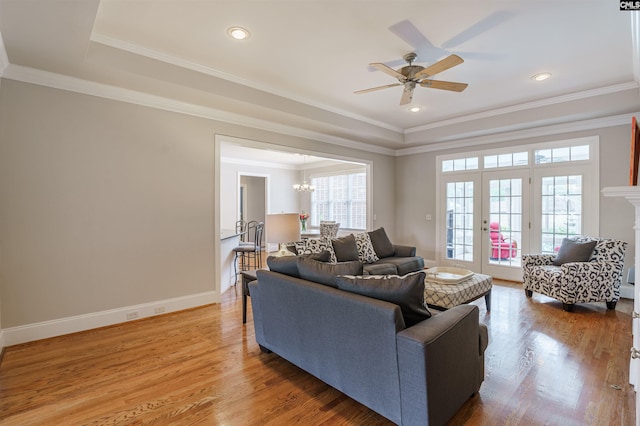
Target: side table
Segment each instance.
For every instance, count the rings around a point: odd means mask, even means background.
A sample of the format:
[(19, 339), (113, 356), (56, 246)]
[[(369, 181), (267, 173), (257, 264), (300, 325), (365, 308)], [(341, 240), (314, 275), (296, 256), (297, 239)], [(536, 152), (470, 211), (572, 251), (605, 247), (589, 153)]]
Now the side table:
[(241, 271), (242, 279), (242, 300), (243, 320), (243, 324), (247, 323), (246, 322), (247, 304), (247, 298), (249, 295), (249, 290), (248, 286), (249, 282), (253, 281), (257, 279), (257, 274), (256, 276), (257, 269), (251, 270)]

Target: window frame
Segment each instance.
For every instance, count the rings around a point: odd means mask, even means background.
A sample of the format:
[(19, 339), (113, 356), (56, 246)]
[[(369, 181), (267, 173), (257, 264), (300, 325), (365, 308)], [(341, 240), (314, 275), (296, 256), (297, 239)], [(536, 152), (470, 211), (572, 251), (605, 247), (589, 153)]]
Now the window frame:
[[(352, 214), (353, 216), (352, 207), (353, 199), (351, 195), (353, 192), (351, 186), (347, 183), (347, 196), (346, 200), (341, 200), (338, 202), (347, 202), (347, 208), (348, 223), (343, 223), (344, 221), (331, 216), (327, 218), (321, 217), (317, 214), (316, 205), (317, 201), (315, 201), (316, 191), (310, 194), (309, 204), (310, 210), (310, 226), (318, 229), (320, 220), (335, 220), (341, 223), (340, 228), (344, 230), (359, 230), (364, 231), (368, 229), (369, 217), (370, 190), (369, 173), (366, 167), (358, 168), (346, 169), (335, 172), (317, 173), (313, 173), (309, 175), (309, 179), (310, 183), (318, 188), (319, 185), (313, 180), (318, 179), (344, 176), (361, 175), (364, 180), (364, 203), (362, 215), (362, 219), (364, 223), (362, 228), (353, 226)], [(331, 203), (333, 203), (329, 194), (329, 205), (328, 212), (332, 211)]]

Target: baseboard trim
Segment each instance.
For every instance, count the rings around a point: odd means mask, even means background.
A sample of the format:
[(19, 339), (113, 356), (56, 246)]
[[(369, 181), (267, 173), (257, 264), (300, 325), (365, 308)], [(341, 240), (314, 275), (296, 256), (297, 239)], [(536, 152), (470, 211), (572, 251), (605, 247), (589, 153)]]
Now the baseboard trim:
[(219, 302), (220, 298), (217, 292), (205, 292), (176, 298), (130, 306), (104, 311), (20, 326), (7, 328), (0, 330), (0, 343), (3, 347), (92, 329), (163, 314)]
[(2, 329), (0, 329), (0, 362), (1, 362), (3, 354), (4, 354), (5, 343), (4, 338), (4, 333)]

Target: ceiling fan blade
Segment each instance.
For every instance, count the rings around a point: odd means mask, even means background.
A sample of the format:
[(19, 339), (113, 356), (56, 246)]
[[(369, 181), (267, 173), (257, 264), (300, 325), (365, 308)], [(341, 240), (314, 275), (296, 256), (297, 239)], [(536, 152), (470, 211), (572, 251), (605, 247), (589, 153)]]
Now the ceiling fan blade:
[(419, 29), (409, 20), (404, 20), (389, 27), (389, 30), (412, 47), (420, 60), (429, 62), (441, 57), (448, 52), (433, 45)]
[(393, 83), (395, 84), (391, 84), (372, 88), (355, 91), (354, 94), (360, 94), (367, 93), (392, 87), (394, 87), (402, 85), (402, 83)]
[(419, 83), (423, 87), (433, 88), (437, 89), (453, 91), (457, 92), (461, 92), (467, 88), (468, 84), (464, 83), (453, 82), (434, 80), (425, 80)]
[(391, 76), (398, 79), (403, 82), (406, 80), (406, 77), (400, 73), (393, 69), (382, 63), (372, 63), (368, 65)]
[(457, 55), (453, 54), (429, 66), (415, 74), (415, 78), (419, 79), (422, 78), (426, 78), (451, 68), (464, 62), (464, 60)]
[(505, 10), (499, 10), (489, 15), (484, 18), (442, 44), (441, 47), (444, 49), (451, 49), (467, 41), (472, 39), (512, 18), (515, 14), (513, 12)]
[(413, 87), (408, 89), (406, 87), (403, 91), (403, 92), (400, 103), (401, 106), (404, 105), (411, 103), (413, 96)]

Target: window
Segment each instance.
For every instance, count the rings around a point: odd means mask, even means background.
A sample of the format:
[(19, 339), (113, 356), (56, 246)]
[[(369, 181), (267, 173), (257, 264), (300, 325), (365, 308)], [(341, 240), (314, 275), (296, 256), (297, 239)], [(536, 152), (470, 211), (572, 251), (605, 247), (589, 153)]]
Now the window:
[(543, 177), (541, 190), (542, 222), (541, 230), (542, 236), (542, 253), (553, 254), (560, 246), (563, 239), (570, 236), (576, 236), (582, 234), (582, 175), (563, 176), (549, 176)]
[(311, 195), (311, 213), (310, 217), (312, 226), (319, 226), (320, 220), (332, 220), (340, 223), (341, 228), (366, 230), (366, 172), (348, 172), (344, 174), (316, 177), (311, 177), (311, 184), (317, 188)]
[(451, 182), (447, 183), (446, 192), (446, 251), (447, 259), (453, 259), (471, 261), (473, 260), (473, 223), (474, 181), (462, 181), (460, 182)]
[(469, 158), (460, 158), (449, 160), (442, 161), (442, 172), (460, 171), (467, 170), (478, 170), (478, 157), (471, 157)]
[(534, 151), (535, 160), (536, 164), (554, 163), (563, 162), (574, 161), (589, 160), (590, 158), (589, 145), (579, 145), (577, 146), (568, 146), (549, 149), (539, 149)]
[(518, 152), (516, 153), (511, 153), (490, 155), (484, 156), (484, 168), (486, 169), (500, 167), (509, 167), (527, 165), (528, 163), (528, 152)]

